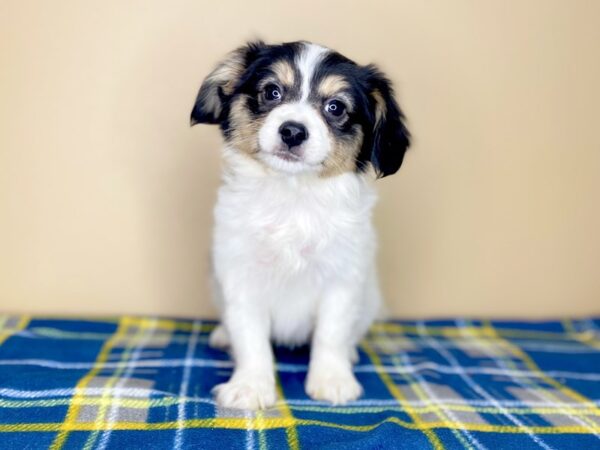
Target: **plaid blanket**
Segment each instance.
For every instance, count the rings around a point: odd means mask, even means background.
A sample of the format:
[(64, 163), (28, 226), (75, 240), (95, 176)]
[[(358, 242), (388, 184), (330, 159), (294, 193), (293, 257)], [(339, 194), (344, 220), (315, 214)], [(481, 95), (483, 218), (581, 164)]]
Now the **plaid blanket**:
[(104, 449), (109, 448), (145, 449), (314, 448), (390, 449), (395, 448), (501, 448), (512, 449), (543, 448), (600, 448), (600, 320), (568, 320), (548, 322), (520, 322), (468, 320), (426, 321), (394, 321), (377, 323), (360, 346), (360, 360), (354, 369), (366, 392), (361, 399), (345, 406), (334, 407), (307, 398), (303, 388), (308, 358), (308, 349), (277, 349), (278, 406), (258, 413), (217, 408), (211, 397), (210, 388), (228, 378), (233, 366), (227, 354), (207, 347), (207, 338), (215, 322), (133, 317), (103, 320), (34, 318), (18, 316), (0, 316), (0, 448)]

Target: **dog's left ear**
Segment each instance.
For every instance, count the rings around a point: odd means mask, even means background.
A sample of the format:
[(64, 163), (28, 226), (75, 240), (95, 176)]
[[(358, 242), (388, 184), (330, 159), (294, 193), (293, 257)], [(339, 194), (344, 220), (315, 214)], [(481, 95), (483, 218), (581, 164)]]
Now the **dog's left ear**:
[(373, 128), (370, 153), (367, 155), (379, 179), (397, 172), (401, 165), (406, 151), (410, 144), (410, 134), (404, 123), (405, 118), (394, 97), (394, 93), (389, 80), (373, 65), (365, 66), (368, 73), (367, 80), (369, 100), (373, 117)]
[(229, 53), (206, 78), (202, 84), (196, 99), (193, 109), (191, 113), (190, 122), (192, 126), (199, 123), (212, 124), (218, 124), (225, 119), (225, 106), (237, 87), (239, 81), (242, 77), (248, 67), (265, 45), (262, 41), (249, 43)]

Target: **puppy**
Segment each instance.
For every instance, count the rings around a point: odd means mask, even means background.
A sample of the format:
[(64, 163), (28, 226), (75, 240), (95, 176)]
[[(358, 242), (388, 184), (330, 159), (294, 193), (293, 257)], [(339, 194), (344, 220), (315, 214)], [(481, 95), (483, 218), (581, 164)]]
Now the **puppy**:
[(212, 346), (230, 349), (236, 365), (229, 381), (214, 388), (217, 403), (222, 407), (252, 409), (267, 408), (276, 402), (276, 386), (271, 342), (292, 347), (311, 342), (310, 362), (305, 388), (310, 397), (340, 405), (358, 398), (362, 390), (351, 369), (358, 356), (356, 347), (377, 314), (380, 298), (375, 266), (376, 239), (371, 217), (376, 198), (372, 180), (393, 174), (400, 168), (410, 138), (388, 79), (373, 65), (362, 66), (334, 51), (305, 41), (270, 46), (258, 41), (239, 48), (229, 54), (203, 82), (191, 114), (191, 123), (218, 124), (226, 141), (222, 151), (224, 171), (214, 215), (215, 224), (213, 240), (214, 290), (222, 321), (209, 338)]

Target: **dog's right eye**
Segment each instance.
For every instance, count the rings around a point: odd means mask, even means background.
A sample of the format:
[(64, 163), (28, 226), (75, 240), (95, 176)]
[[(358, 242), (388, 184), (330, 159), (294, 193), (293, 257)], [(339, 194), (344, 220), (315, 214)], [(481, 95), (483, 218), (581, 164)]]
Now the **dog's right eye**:
[(268, 84), (264, 89), (264, 97), (266, 101), (276, 103), (274, 102), (279, 102), (282, 98), (282, 92), (280, 88), (274, 84)]

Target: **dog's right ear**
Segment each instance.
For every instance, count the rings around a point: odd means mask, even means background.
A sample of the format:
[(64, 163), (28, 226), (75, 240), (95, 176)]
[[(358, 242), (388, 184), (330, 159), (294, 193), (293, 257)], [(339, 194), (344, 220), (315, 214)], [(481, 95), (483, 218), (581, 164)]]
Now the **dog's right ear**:
[(196, 99), (193, 109), (191, 113), (190, 122), (192, 126), (199, 123), (212, 124), (218, 124), (225, 118), (223, 114), (225, 110), (224, 106), (234, 92), (242, 76), (248, 67), (266, 45), (260, 41), (249, 43), (229, 53), (206, 78), (202, 84)]

